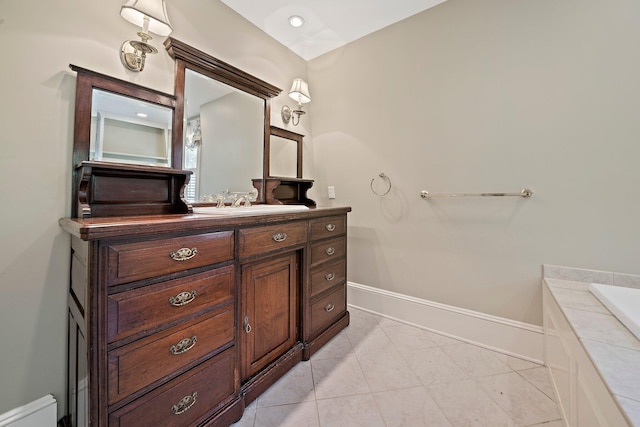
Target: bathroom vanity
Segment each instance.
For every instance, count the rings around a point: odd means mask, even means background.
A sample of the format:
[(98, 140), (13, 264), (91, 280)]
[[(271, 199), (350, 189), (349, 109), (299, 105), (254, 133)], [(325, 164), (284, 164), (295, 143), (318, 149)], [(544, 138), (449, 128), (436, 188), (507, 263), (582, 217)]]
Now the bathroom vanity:
[[(72, 216), (60, 220), (60, 226), (71, 235), (71, 260), (68, 302), (68, 396), (65, 423), (74, 427), (191, 426), (227, 426), (241, 418), (244, 408), (297, 363), (306, 360), (349, 323), (346, 297), (347, 207), (318, 208), (306, 194), (314, 181), (302, 178), (302, 135), (270, 126), (270, 98), (282, 92), (278, 88), (170, 37), (164, 45), (176, 62), (175, 96), (74, 66), (77, 73), (72, 182)], [(291, 166), (290, 176), (275, 176), (274, 166)], [(285, 158), (273, 154), (281, 144), (291, 155)], [(155, 119), (145, 121), (134, 117), (142, 109)], [(258, 191), (252, 207), (237, 202), (248, 202), (253, 187)], [(218, 199), (218, 205), (197, 202)]]
[(274, 213), (245, 216), (196, 214), (78, 219), (61, 219), (60, 225), (72, 235), (71, 285), (69, 294), (70, 380), (70, 413), (74, 426), (154, 426), (229, 425), (241, 417), (244, 407), (301, 360), (306, 360), (349, 323), (346, 301), (346, 215), (350, 208), (318, 208), (299, 212)]

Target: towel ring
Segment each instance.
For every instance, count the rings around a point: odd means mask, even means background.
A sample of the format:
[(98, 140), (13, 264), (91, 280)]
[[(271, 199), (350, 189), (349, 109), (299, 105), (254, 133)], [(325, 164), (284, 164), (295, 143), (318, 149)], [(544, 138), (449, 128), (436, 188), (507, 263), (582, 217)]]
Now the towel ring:
[(392, 187), (392, 184), (390, 178), (383, 173), (380, 173), (378, 176), (383, 179), (387, 181), (388, 187), (388, 189), (383, 193), (379, 193), (374, 190), (373, 185), (374, 182), (376, 178), (372, 178), (370, 185), (371, 191), (376, 195), (380, 197), (387, 195), (390, 191)]

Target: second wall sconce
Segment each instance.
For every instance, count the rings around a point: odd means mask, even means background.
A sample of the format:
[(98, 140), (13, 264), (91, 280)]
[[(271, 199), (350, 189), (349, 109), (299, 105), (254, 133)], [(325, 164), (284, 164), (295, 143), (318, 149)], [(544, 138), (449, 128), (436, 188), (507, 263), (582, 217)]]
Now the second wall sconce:
[(154, 54), (158, 52), (156, 48), (147, 43), (151, 38), (149, 32), (163, 36), (167, 36), (173, 31), (169, 21), (164, 0), (127, 0), (121, 8), (120, 14), (126, 20), (142, 28), (137, 34), (141, 39), (140, 41), (126, 40), (121, 47), (120, 57), (123, 64), (129, 70), (138, 72), (143, 71), (147, 54)]
[(307, 103), (311, 101), (308, 85), (302, 78), (296, 78), (293, 82), (291, 89), (289, 92), (289, 97), (298, 102), (296, 110), (291, 110), (289, 106), (285, 105), (282, 108), (281, 113), (283, 122), (287, 124), (291, 121), (294, 126), (298, 125), (300, 120), (300, 116), (306, 113), (303, 109), (303, 104)]

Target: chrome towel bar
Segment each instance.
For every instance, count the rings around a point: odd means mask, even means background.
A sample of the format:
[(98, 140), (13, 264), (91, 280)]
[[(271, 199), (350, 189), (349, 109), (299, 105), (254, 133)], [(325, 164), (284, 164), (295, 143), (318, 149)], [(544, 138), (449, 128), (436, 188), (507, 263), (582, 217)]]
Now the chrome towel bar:
[(533, 194), (532, 190), (527, 188), (523, 188), (520, 192), (516, 193), (460, 193), (438, 194), (432, 194), (427, 191), (421, 191), (420, 196), (424, 199), (428, 199), (438, 197), (495, 197), (512, 196), (516, 196), (526, 198), (530, 198)]

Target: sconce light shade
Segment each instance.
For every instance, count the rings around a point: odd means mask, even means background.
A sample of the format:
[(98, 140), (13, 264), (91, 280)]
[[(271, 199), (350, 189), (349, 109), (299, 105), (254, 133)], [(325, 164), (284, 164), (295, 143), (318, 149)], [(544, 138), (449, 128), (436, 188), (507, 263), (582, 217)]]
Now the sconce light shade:
[(291, 89), (289, 92), (289, 96), (294, 100), (301, 104), (307, 103), (311, 101), (308, 85), (304, 80), (300, 78), (296, 78), (293, 82)]
[(121, 8), (120, 14), (126, 20), (142, 28), (137, 34), (142, 39), (139, 41), (125, 41), (122, 46), (120, 54), (123, 65), (129, 70), (139, 72), (143, 70), (147, 54), (154, 54), (158, 52), (156, 48), (147, 43), (152, 37), (148, 33), (152, 32), (161, 36), (167, 36), (173, 31), (169, 21), (164, 0), (127, 0)]
[(144, 27), (144, 19), (146, 16), (149, 20), (148, 31), (163, 36), (168, 36), (172, 31), (172, 27), (169, 21), (164, 0), (127, 0), (125, 4), (121, 7), (120, 13), (123, 18), (137, 26)]

